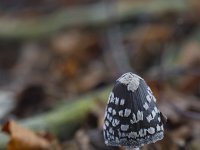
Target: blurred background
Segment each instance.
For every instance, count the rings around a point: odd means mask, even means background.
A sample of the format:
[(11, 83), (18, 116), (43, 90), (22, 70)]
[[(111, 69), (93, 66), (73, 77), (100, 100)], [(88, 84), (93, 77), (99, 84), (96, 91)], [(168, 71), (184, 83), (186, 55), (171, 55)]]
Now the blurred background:
[(108, 96), (116, 79), (125, 72), (133, 72), (143, 77), (151, 88), (157, 100), (158, 108), (169, 118), (165, 130), (165, 138), (157, 143), (143, 146), (142, 150), (200, 150), (200, 2), (196, 0), (91, 0), (42, 0), (38, 1), (32, 0), (0, 0), (0, 121), (2, 129), (0, 136), (0, 149), (20, 150), (118, 150), (124, 148), (108, 147), (104, 144), (102, 130), (104, 112)]

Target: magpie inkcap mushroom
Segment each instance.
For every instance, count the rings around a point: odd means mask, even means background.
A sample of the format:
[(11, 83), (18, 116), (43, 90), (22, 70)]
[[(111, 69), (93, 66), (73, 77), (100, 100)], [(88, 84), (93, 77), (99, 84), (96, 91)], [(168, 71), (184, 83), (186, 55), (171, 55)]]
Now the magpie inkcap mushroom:
[(105, 144), (113, 146), (124, 146), (128, 148), (139, 148), (146, 144), (154, 143), (159, 140), (161, 140), (164, 136), (164, 126), (163, 128), (164, 121), (160, 118), (162, 118), (162, 113), (158, 109), (156, 105), (156, 99), (153, 94), (150, 88), (146, 83), (143, 78), (130, 72), (124, 74), (118, 79), (117, 79), (115, 84), (109, 96), (107, 105), (104, 117), (104, 124), (103, 128)]

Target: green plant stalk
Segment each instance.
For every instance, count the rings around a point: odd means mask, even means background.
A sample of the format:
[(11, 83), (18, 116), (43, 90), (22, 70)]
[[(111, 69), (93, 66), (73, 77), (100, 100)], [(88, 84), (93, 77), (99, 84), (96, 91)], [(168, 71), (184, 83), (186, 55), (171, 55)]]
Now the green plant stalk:
[(150, 14), (154, 15), (167, 12), (167, 11), (171, 11), (179, 13), (192, 10), (189, 4), (181, 0), (167, 0), (169, 1), (161, 0), (154, 0), (150, 1), (140, 1), (136, 2), (126, 1), (116, 1), (114, 4), (116, 9), (110, 14), (105, 11), (106, 7), (110, 7), (102, 3), (98, 3), (86, 6), (79, 6), (62, 10), (57, 11), (52, 14), (45, 16), (36, 18), (33, 20), (29, 19), (25, 20), (21, 19), (0, 18), (0, 38), (8, 39), (12, 38), (17, 39), (28, 39), (43, 38), (48, 37), (53, 34), (64, 28), (68, 28), (76, 26), (83, 27), (83, 26), (96, 27), (102, 27), (106, 25), (112, 24), (114, 22), (119, 22), (138, 15), (139, 14)]
[[(69, 100), (67, 100), (53, 109), (52, 111), (33, 117), (24, 120), (20, 120), (18, 123), (25, 127), (26, 127), (35, 131), (47, 131), (57, 137), (63, 137), (61, 136), (70, 137), (81, 124), (86, 117), (88, 113), (94, 110), (98, 107), (97, 100), (97, 99), (103, 103), (106, 103), (109, 92), (111, 88), (110, 86), (106, 88), (105, 89), (96, 91), (75, 100), (69, 103)], [(0, 149), (5, 149), (6, 143), (8, 142), (8, 138), (9, 137), (2, 133), (0, 135)]]

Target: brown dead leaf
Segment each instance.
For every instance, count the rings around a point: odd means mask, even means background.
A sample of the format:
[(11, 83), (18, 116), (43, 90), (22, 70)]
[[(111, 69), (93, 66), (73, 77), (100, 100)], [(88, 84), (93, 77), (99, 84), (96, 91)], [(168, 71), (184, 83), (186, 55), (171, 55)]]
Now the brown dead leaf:
[(139, 72), (145, 71), (148, 68), (153, 65), (156, 61), (160, 59), (161, 55), (165, 49), (164, 48), (165, 43), (169, 41), (169, 40), (172, 36), (172, 27), (167, 25), (160, 24), (156, 25), (148, 25), (141, 26), (132, 32), (131, 32), (127, 38), (128, 43), (133, 46), (134, 52), (133, 50), (131, 56), (135, 58), (131, 60), (131, 63), (136, 71)]
[(76, 85), (77, 83), (77, 88), (79, 92), (83, 92), (88, 91), (96, 87), (104, 81), (105, 75), (104, 69), (102, 65), (100, 64), (92, 64), (94, 65), (89, 65), (87, 71), (78, 79)]
[(200, 77), (198, 73), (198, 72), (200, 69), (200, 44), (196, 42), (190, 41), (192, 42), (188, 42), (184, 45), (182, 50), (177, 61), (178, 65), (183, 68), (187, 71), (187, 74), (183, 75), (180, 77), (178, 79), (176, 84), (177, 88), (183, 92), (190, 93), (194, 93), (194, 94), (199, 92)]
[(78, 75), (78, 69), (80, 68), (80, 64), (79, 63), (76, 59), (72, 58), (71, 58), (64, 60), (56, 65), (57, 69), (56, 71), (62, 76), (63, 74), (66, 78), (67, 77), (73, 78), (77, 73)]
[(7, 150), (50, 150), (52, 145), (50, 144), (52, 143), (40, 135), (35, 133), (32, 131), (21, 126), (14, 121), (9, 121), (5, 123), (2, 129), (2, 131), (8, 133), (11, 137), (9, 142), (7, 146)]
[(142, 47), (143, 46), (147, 46), (146, 47), (153, 42), (153, 43), (157, 42), (155, 43), (163, 42), (169, 39), (170, 38), (172, 33), (171, 26), (160, 24), (158, 25), (145, 25), (140, 27), (132, 33), (130, 34), (129, 39), (132, 41), (136, 41), (140, 43)]
[(74, 30), (70, 30), (72, 31), (65, 32), (61, 34), (56, 36), (52, 39), (51, 44), (53, 48), (53, 51), (58, 55), (64, 56), (68, 55), (76, 55), (77, 52), (83, 51), (89, 48), (90, 47), (95, 45), (97, 41), (96, 35), (92, 33), (90, 33), (86, 31)]
[(53, 63), (52, 72), (57, 78), (63, 78), (64, 81), (67, 78), (73, 79), (77, 77), (79, 78), (79, 76), (85, 68), (100, 56), (101, 52), (99, 48), (98, 39), (98, 37), (96, 33), (91, 32), (87, 31), (73, 30), (71, 31), (65, 32), (59, 35), (52, 39), (50, 44), (52, 48), (53, 54), (56, 56)]
[(184, 67), (190, 67), (190, 68), (194, 67), (198, 67), (200, 64), (200, 44), (198, 42), (190, 41), (192, 42), (188, 42), (184, 45), (179, 57), (178, 62), (178, 64)]
[(199, 92), (200, 78), (199, 76), (193, 76), (195, 75), (191, 76), (188, 76), (187, 75), (180, 77), (177, 81), (177, 89), (178, 89), (183, 92), (186, 93), (192, 93), (194, 94)]

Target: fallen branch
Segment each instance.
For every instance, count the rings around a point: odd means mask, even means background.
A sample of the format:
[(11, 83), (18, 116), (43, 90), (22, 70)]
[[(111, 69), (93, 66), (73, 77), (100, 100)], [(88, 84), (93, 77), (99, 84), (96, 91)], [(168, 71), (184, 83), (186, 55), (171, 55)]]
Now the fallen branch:
[[(53, 110), (47, 113), (27, 119), (19, 121), (18, 123), (22, 125), (35, 131), (47, 131), (54, 135), (58, 137), (65, 135), (65, 137), (67, 137), (71, 136), (74, 132), (80, 125), (83, 121), (89, 112), (96, 109), (98, 105), (96, 100), (102, 101), (104, 104), (107, 100), (107, 99), (109, 93), (110, 87), (108, 87), (100, 91), (95, 92), (83, 97), (77, 99), (70, 103), (69, 102), (69, 101), (64, 102)], [(1, 133), (0, 136), (0, 149), (5, 149), (6, 144), (8, 140), (8, 138), (5, 134)]]

